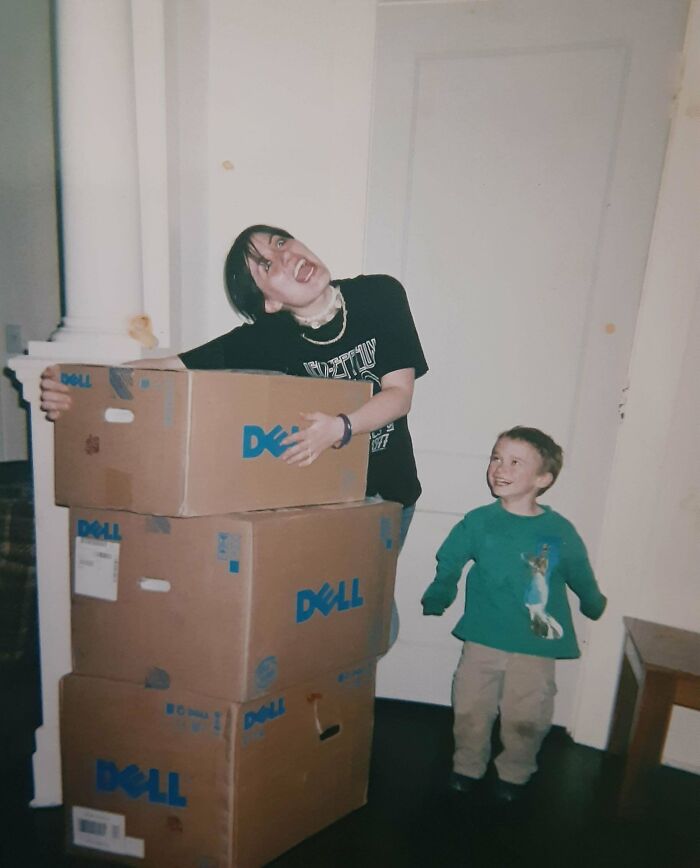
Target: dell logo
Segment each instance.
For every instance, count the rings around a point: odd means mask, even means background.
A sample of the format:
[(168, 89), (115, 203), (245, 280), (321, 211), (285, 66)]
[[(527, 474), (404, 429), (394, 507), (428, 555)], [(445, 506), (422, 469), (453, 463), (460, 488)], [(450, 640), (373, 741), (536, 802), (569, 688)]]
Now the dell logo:
[(276, 719), (286, 713), (284, 697), (277, 699), (270, 702), (260, 707), (258, 710), (246, 712), (244, 716), (244, 730), (250, 730), (253, 726), (263, 724), (270, 720)]
[(84, 389), (92, 387), (90, 376), (90, 374), (84, 374), (61, 372), (60, 379), (62, 383), (72, 387), (82, 388)]
[(120, 770), (114, 762), (98, 758), (96, 762), (96, 789), (102, 792), (114, 792), (121, 789), (130, 799), (138, 799), (145, 795), (147, 800), (152, 803), (168, 805), (174, 807), (187, 807), (187, 798), (180, 794), (180, 775), (175, 772), (168, 772), (166, 777), (159, 769), (152, 768), (144, 772), (135, 764), (129, 765)]
[(120, 527), (118, 523), (114, 523), (94, 521), (90, 521), (83, 519), (78, 519), (77, 526), (77, 536), (87, 538), (92, 538), (102, 540), (121, 541)]
[(298, 432), (298, 426), (292, 426), (290, 432), (285, 431), (279, 424), (266, 433), (262, 427), (255, 425), (245, 425), (243, 429), (243, 438), (242, 457), (246, 459), (259, 457), (263, 453), (267, 451), (277, 458), (289, 447), (280, 444), (288, 435)]
[(335, 609), (340, 612), (364, 606), (364, 598), (360, 595), (359, 578), (353, 578), (348, 589), (348, 584), (344, 579), (339, 582), (336, 591), (327, 581), (317, 592), (312, 589), (303, 589), (297, 593), (296, 623), (301, 623), (310, 619), (317, 610), (326, 618)]

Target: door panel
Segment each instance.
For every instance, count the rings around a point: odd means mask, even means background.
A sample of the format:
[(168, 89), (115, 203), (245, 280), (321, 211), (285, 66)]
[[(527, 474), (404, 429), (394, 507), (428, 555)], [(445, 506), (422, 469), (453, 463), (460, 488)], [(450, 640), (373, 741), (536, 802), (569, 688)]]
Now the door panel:
[[(365, 271), (395, 273), (407, 289), (431, 370), (417, 385), (411, 422), (424, 492), (400, 562), (397, 595), (402, 623), (399, 641), (379, 667), (379, 693), (386, 696), (445, 703), (460, 644), (449, 633), (459, 616), (459, 600), (442, 619), (422, 618), (418, 601), (434, 570), (434, 550), (464, 512), (491, 499), (485, 481), (486, 458), (498, 432), (519, 423), (546, 429), (565, 449), (565, 471), (545, 500), (574, 521), (594, 557), (664, 154), (672, 95), (671, 86), (684, 31), (688, 3), (663, 0), (534, 0), (509, 2), (380, 4)], [(575, 694), (577, 665), (560, 665), (556, 722), (569, 723)], [(585, 641), (586, 624), (577, 618), (579, 638)], [(603, 587), (615, 577), (599, 577)]]

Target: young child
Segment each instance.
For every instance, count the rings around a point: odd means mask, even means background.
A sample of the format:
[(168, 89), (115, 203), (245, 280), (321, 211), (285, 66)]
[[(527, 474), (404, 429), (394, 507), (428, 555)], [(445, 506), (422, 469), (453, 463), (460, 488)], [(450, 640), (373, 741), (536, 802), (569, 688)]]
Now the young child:
[(504, 749), (494, 761), (498, 775), (494, 795), (502, 803), (516, 800), (537, 768), (536, 756), (551, 725), (555, 692), (555, 659), (580, 656), (566, 593), (567, 585), (579, 597), (581, 613), (594, 620), (602, 615), (607, 601), (598, 588), (583, 543), (570, 521), (536, 501), (553, 484), (562, 468), (562, 450), (549, 436), (535, 428), (515, 427), (498, 436), (488, 465), (487, 480), (496, 502), (471, 511), (455, 526), (437, 552), (437, 575), (422, 597), (423, 615), (441, 615), (454, 600), (464, 564), (474, 561), (468, 573), (465, 613), (452, 632), (465, 643), (453, 683), (455, 753), (449, 786), (461, 792), (470, 792), (485, 773), (491, 751), (491, 729), (500, 710), (500, 739)]

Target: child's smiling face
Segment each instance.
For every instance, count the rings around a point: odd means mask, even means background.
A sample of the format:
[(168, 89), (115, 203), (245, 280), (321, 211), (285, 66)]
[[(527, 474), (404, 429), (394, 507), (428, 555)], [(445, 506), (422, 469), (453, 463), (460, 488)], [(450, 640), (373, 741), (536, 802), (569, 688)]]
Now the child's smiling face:
[(535, 500), (540, 490), (549, 486), (552, 482), (552, 474), (543, 470), (542, 457), (534, 446), (524, 441), (502, 437), (496, 443), (492, 452), (487, 472), (487, 480), (492, 494), (500, 499), (504, 507), (510, 511), (532, 511), (535, 507)]

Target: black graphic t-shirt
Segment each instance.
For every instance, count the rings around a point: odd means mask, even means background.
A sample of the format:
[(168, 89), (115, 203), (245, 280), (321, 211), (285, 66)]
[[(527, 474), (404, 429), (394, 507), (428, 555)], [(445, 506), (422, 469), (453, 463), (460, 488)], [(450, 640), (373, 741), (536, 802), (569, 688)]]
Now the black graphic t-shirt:
[[(241, 326), (202, 346), (179, 355), (186, 367), (193, 369), (251, 369), (282, 372), (293, 375), (345, 379), (363, 379), (372, 383), (374, 395), (381, 390), (381, 377), (394, 371), (413, 367), (417, 379), (428, 370), (403, 286), (393, 278), (385, 275), (361, 275), (356, 278), (334, 281), (342, 290), (347, 312), (344, 334), (337, 342), (320, 345), (305, 340), (303, 334), (315, 341), (329, 341), (340, 333), (343, 323), (342, 310), (330, 323), (317, 330), (301, 330), (292, 317), (285, 313), (263, 316), (256, 323)], [(371, 434), (367, 493), (409, 505), (415, 503), (421, 492), (407, 419), (403, 417)]]

